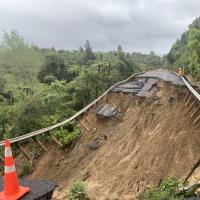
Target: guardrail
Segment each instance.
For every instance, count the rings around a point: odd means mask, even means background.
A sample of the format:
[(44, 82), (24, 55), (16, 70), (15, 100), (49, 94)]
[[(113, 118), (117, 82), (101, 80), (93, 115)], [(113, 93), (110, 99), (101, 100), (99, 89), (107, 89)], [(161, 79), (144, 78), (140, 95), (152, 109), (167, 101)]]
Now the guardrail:
[(179, 74), (175, 72), (170, 72), (172, 73), (180, 77), (181, 77), (181, 79), (186, 86), (189, 90), (197, 99), (198, 100), (200, 101), (200, 95), (189, 83), (184, 77), (184, 76), (177, 75)]
[[(198, 123), (200, 120), (200, 116), (199, 112), (200, 108), (200, 95), (188, 82), (182, 75), (181, 78), (184, 83), (188, 89), (189, 91), (185, 97), (185, 106), (189, 105), (189, 108), (187, 110), (187, 114), (190, 110), (194, 109), (193, 110), (192, 113), (191, 115), (190, 113), (190, 118), (194, 118), (193, 123), (194, 124)], [(195, 106), (197, 108), (193, 109), (193, 107)], [(197, 104), (196, 102), (198, 102), (198, 106)]]
[(200, 94), (189, 84), (183, 76), (181, 76), (181, 78), (184, 83), (193, 95), (200, 101)]
[[(94, 105), (106, 95), (110, 91), (116, 86), (129, 81), (132, 78), (136, 76), (145, 73), (143, 72), (139, 73), (134, 74), (128, 78), (115, 84), (112, 86), (107, 90), (100, 96), (92, 102), (75, 114), (69, 118), (61, 122), (51, 126), (35, 131), (28, 133), (24, 135), (9, 139), (11, 143), (15, 143), (27, 139), (34, 137), (41, 134), (46, 133), (57, 128), (62, 126), (75, 119), (80, 116)], [(194, 90), (190, 84), (186, 81), (184, 77), (181, 77), (182, 80), (192, 94), (200, 101), (200, 94)], [(0, 141), (0, 147), (4, 145), (4, 141)], [(178, 77), (178, 74), (173, 72), (171, 72), (177, 75)]]
[[(94, 105), (106, 95), (110, 91), (116, 86), (129, 81), (132, 78), (136, 76), (144, 73), (145, 72), (141, 72), (139, 73), (133, 74), (133, 75), (126, 79), (117, 83), (112, 86), (107, 90), (100, 96), (92, 102), (78, 112), (74, 115), (67, 119), (61, 122), (56, 124), (39, 130), (29, 133), (28, 133), (24, 135), (13, 138), (10, 139), (10, 143), (15, 143), (23, 140), (28, 139), (41, 134), (46, 133), (57, 128), (62, 126), (75, 119), (81, 115)], [(0, 147), (3, 146), (4, 146), (4, 141), (0, 141)]]

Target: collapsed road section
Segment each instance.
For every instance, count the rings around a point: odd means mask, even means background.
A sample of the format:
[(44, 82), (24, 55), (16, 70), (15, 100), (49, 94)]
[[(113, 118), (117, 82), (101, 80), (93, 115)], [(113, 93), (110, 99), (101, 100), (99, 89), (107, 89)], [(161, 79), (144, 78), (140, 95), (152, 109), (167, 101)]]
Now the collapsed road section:
[[(85, 182), (90, 199), (112, 200), (116, 199), (125, 200), (133, 200), (138, 199), (138, 195), (147, 187), (158, 186), (162, 180), (169, 176), (174, 176), (178, 178), (184, 177), (199, 157), (200, 152), (199, 145), (200, 141), (198, 124), (193, 125), (193, 121), (198, 115), (198, 110), (191, 118), (190, 116), (195, 110), (198, 105), (198, 100), (193, 104), (193, 97), (187, 96), (188, 90), (180, 76), (160, 69), (159, 71), (149, 72), (139, 75), (133, 77), (126, 82), (116, 86), (110, 91), (89, 110), (82, 115), (81, 121), (84, 125), (80, 124), (81, 132), (81, 137), (68, 153), (62, 152), (52, 148), (43, 158), (38, 164), (31, 178), (39, 177), (44, 178), (49, 177), (59, 184), (59, 189), (55, 191), (54, 199), (65, 199), (66, 191), (75, 180), (80, 179)], [(58, 166), (54, 165), (50, 166), (52, 155), (56, 155), (55, 163), (63, 163)], [(42, 166), (44, 168), (49, 167), (49, 173), (42, 170)]]
[(165, 82), (171, 83), (172, 85), (183, 86), (185, 85), (180, 76), (177, 76), (176, 74), (169, 72), (165, 70), (154, 70), (156, 71), (151, 71), (135, 76), (133, 81), (130, 81), (127, 83), (122, 84), (118, 85), (112, 89), (113, 92), (132, 93), (137, 96), (140, 97), (147, 97), (151, 94), (150, 93), (155, 87), (158, 81), (161, 80)]
[[(81, 138), (67, 150), (60, 149), (53, 145), (48, 146), (48, 150), (37, 160), (36, 168), (29, 178), (34, 179), (49, 179), (55, 181), (59, 185), (54, 194), (54, 199), (66, 199), (66, 191), (75, 180), (80, 179), (85, 181), (91, 199), (127, 199), (136, 199), (138, 194), (143, 191), (145, 187), (152, 186), (157, 186), (161, 180), (168, 176), (184, 177), (188, 171), (196, 161), (200, 152), (198, 145), (200, 143), (198, 121), (199, 112), (198, 107), (199, 103), (186, 86), (180, 76), (163, 70), (157, 70), (132, 76), (127, 80), (113, 86), (102, 95), (85, 108), (72, 117), (79, 124), (81, 131)], [(52, 154), (55, 158), (52, 164)]]

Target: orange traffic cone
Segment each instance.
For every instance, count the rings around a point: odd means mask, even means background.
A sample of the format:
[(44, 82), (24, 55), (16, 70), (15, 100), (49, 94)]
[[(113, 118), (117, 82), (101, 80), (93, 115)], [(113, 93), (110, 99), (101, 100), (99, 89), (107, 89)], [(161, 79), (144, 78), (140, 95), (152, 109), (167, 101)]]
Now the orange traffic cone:
[(5, 157), (4, 162), (5, 160), (4, 166), (5, 164), (4, 171), (4, 191), (0, 192), (0, 200), (17, 200), (21, 198), (23, 196), (30, 191), (29, 187), (24, 187), (20, 186), (15, 168), (15, 165), (14, 160), (12, 156), (12, 153), (9, 140), (5, 140)]

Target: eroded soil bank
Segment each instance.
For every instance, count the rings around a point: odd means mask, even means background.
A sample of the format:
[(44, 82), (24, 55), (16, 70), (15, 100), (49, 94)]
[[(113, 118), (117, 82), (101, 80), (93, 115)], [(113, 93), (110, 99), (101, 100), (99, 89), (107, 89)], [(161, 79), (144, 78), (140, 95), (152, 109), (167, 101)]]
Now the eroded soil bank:
[[(53, 145), (49, 145), (49, 151), (43, 154), (39, 159), (37, 163), (36, 168), (29, 178), (46, 179), (50, 179), (55, 181), (60, 185), (54, 193), (54, 199), (59, 200), (67, 199), (67, 191), (72, 183), (79, 178), (84, 179), (89, 196), (92, 200), (131, 200), (137, 199), (138, 194), (147, 186), (158, 185), (162, 179), (168, 176), (182, 177), (187, 174), (192, 165), (198, 160), (200, 153), (199, 143), (200, 144), (199, 130), (197, 126), (192, 124), (193, 121), (186, 112), (188, 108), (184, 104), (185, 91), (186, 90), (160, 81), (155, 90), (156, 98), (151, 98), (141, 99), (131, 94), (123, 94), (110, 92), (107, 97), (102, 100), (101, 104), (106, 103), (111, 105), (118, 109), (118, 113), (115, 117), (107, 119), (102, 119), (95, 116), (95, 108), (91, 109), (85, 116), (92, 128), (89, 132), (81, 125), (81, 137), (77, 143), (73, 147), (64, 150), (60, 150)], [(92, 150), (89, 146), (93, 141), (97, 141), (98, 145), (97, 150)]]

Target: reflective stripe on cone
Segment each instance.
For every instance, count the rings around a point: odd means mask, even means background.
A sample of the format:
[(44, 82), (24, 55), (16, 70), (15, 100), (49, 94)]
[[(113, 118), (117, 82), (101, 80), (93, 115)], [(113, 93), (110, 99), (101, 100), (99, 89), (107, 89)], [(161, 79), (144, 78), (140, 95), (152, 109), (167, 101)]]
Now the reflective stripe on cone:
[(11, 165), (13, 166), (5, 166), (4, 168), (4, 172), (8, 174), (16, 171), (15, 166), (16, 165)]
[(5, 147), (5, 157), (11, 157), (12, 156), (12, 152), (10, 147)]

